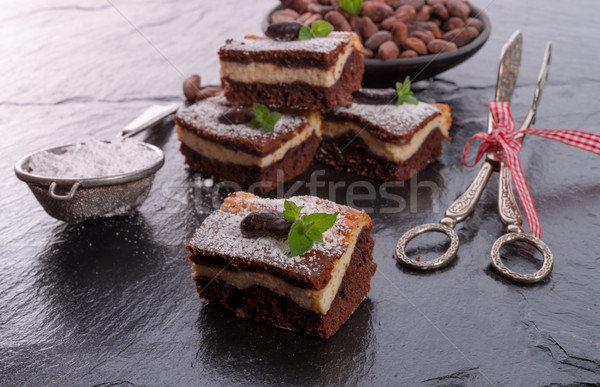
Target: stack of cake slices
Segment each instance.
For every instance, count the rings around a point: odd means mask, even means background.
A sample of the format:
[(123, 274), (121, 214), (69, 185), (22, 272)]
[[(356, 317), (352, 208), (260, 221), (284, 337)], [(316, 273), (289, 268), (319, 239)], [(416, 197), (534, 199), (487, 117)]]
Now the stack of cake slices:
[[(359, 90), (364, 70), (361, 41), (353, 32), (333, 32), (325, 37), (303, 40), (249, 36), (241, 40), (228, 40), (219, 51), (224, 94), (199, 101), (176, 115), (177, 132), (186, 163), (194, 170), (237, 183), (241, 189), (263, 194), (301, 173), (315, 158), (322, 163), (380, 180), (404, 180), (422, 169), (440, 153), (443, 139), (447, 139), (451, 120), (448, 106), (421, 103), (396, 106), (393, 96), (385, 105), (374, 105), (369, 101), (353, 101), (353, 94)], [(245, 192), (237, 192), (228, 196), (219, 209), (207, 217), (188, 243), (189, 258), (193, 263), (193, 277), (200, 297), (232, 311), (235, 315), (324, 338), (334, 335), (365, 298), (377, 266), (372, 258), (373, 244), (371, 219), (364, 212), (311, 196), (295, 197), (288, 202), (280, 199), (264, 199)], [(288, 206), (296, 211), (293, 217), (286, 213)], [(270, 227), (276, 229), (276, 233), (265, 232)], [(257, 229), (244, 229), (250, 223)]]
[[(263, 194), (302, 173), (313, 160), (371, 178), (387, 181), (404, 181), (424, 168), (441, 153), (443, 139), (449, 140), (450, 110), (447, 105), (425, 103), (396, 105), (393, 98), (383, 101), (384, 105), (361, 101), (352, 102), (352, 95), (360, 89), (364, 69), (361, 43), (357, 35), (351, 32), (332, 32), (329, 36), (305, 40), (282, 41), (266, 37), (249, 36), (239, 40), (230, 39), (219, 50), (224, 95), (205, 99), (183, 110), (175, 116), (176, 128), (186, 162), (192, 170), (238, 184), (241, 189)], [(252, 108), (257, 103), (282, 114), (271, 132), (251, 126)]]
[[(322, 122), (320, 111), (328, 110), (340, 105), (351, 105), (353, 91), (359, 90), (364, 70), (361, 43), (354, 33), (335, 32), (326, 37), (307, 40), (279, 41), (264, 37), (247, 37), (241, 40), (230, 40), (219, 50), (222, 83), (224, 87), (224, 95), (206, 99), (191, 106), (175, 116), (176, 128), (186, 163), (194, 170), (236, 183), (243, 189), (261, 194), (272, 190), (282, 183), (295, 177), (306, 169), (314, 158), (322, 138), (321, 132)], [(227, 119), (235, 115), (227, 113), (245, 106), (249, 107), (260, 104), (282, 114), (271, 132), (254, 127), (246, 120)]]

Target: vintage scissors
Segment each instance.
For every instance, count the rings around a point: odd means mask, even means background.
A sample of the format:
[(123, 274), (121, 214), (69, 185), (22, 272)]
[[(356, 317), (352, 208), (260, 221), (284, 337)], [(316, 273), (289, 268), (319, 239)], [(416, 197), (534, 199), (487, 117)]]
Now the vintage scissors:
[[(459, 238), (454, 228), (456, 224), (462, 221), (473, 212), (493, 171), (499, 171), (498, 211), (501, 220), (506, 226), (507, 233), (497, 239), (492, 247), (491, 254), (492, 266), (505, 277), (517, 282), (526, 283), (533, 283), (541, 281), (549, 275), (553, 266), (553, 256), (547, 245), (539, 239), (524, 233), (522, 227), (522, 217), (514, 196), (510, 170), (503, 161), (504, 157), (502, 150), (495, 150), (487, 153), (485, 161), (468, 189), (446, 210), (444, 218), (438, 223), (425, 224), (411, 229), (400, 238), (396, 247), (396, 256), (399, 263), (412, 268), (422, 270), (434, 270), (448, 265), (457, 254), (459, 246)], [(513, 93), (520, 65), (522, 50), (522, 35), (520, 31), (516, 31), (502, 49), (498, 72), (495, 101), (510, 101)], [(505, 266), (500, 257), (500, 250), (506, 244), (515, 241), (523, 241), (535, 247), (543, 255), (543, 265), (537, 272), (530, 274), (517, 273)], [(427, 232), (442, 232), (450, 239), (450, 245), (447, 251), (437, 259), (426, 261), (416, 261), (406, 255), (406, 246), (413, 238)], [(537, 108), (542, 91), (547, 79), (551, 56), (551, 42), (547, 42), (544, 60), (538, 78), (532, 105), (519, 129), (528, 128), (535, 120)], [(491, 113), (488, 119), (488, 132), (492, 133), (493, 127)], [(518, 140), (522, 142), (524, 136), (519, 136)]]

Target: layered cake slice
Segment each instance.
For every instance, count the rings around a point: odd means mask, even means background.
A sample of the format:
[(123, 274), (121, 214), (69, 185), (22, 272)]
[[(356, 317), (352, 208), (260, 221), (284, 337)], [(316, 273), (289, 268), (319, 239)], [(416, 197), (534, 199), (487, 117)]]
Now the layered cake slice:
[(229, 40), (219, 50), (221, 69), (221, 77), (226, 96), (231, 102), (243, 105), (249, 105), (256, 102), (275, 108), (283, 108), (317, 110), (331, 109), (339, 105), (346, 106), (350, 104), (352, 99), (351, 94), (360, 87), (364, 70), (361, 42), (356, 34), (348, 32), (333, 32), (326, 37), (304, 40), (282, 41), (264, 37), (247, 37), (241, 40)]
[(279, 184), (298, 175), (309, 165), (313, 158), (321, 138), (321, 117), (319, 112), (308, 112), (302, 115), (294, 114), (282, 114), (280, 118), (272, 127), (272, 131), (266, 131), (251, 124), (254, 117), (252, 110), (234, 107), (228, 104), (224, 96), (221, 95), (203, 100), (178, 113), (174, 118), (176, 125), (176, 131), (181, 143), (180, 149), (185, 157), (185, 161), (192, 170), (208, 174), (223, 180), (237, 183), (243, 189), (263, 194), (273, 189)]
[[(287, 201), (276, 199), (263, 199), (247, 193), (239, 192), (230, 195), (217, 211), (208, 216), (186, 246), (190, 253), (189, 258), (193, 263), (193, 277), (200, 297), (226, 308), (240, 317), (249, 318), (287, 329), (325, 338), (332, 336), (357, 308), (370, 290), (370, 280), (377, 269), (372, 257), (373, 241), (370, 231), (372, 227), (370, 217), (363, 212), (325, 200), (310, 196), (293, 197)], [(291, 242), (296, 224), (281, 217), (290, 201), (300, 210), (298, 217), (308, 224), (311, 219), (322, 215), (333, 217), (335, 221), (322, 235), (322, 243), (316, 242), (304, 253), (292, 257), (292, 250), (298, 247)], [(253, 217), (261, 221), (248, 222)]]
[(322, 163), (345, 169), (363, 176), (386, 181), (404, 181), (422, 170), (442, 152), (442, 140), (450, 141), (449, 132), (452, 120), (449, 106), (442, 104), (429, 104), (425, 103), (396, 105), (392, 104), (381, 105), (355, 102), (350, 108), (340, 107), (324, 114), (322, 130), (323, 139), (317, 152), (316, 159)]

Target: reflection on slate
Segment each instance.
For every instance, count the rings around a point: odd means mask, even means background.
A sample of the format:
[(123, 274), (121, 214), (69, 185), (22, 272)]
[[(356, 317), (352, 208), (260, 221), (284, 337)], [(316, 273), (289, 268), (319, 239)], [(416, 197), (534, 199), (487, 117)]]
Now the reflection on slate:
[(173, 124), (171, 119), (167, 118), (165, 120), (141, 133), (132, 137), (138, 140), (152, 144), (162, 149), (167, 143), (171, 137), (175, 137), (175, 134), (173, 130)]
[[(114, 218), (103, 220), (94, 220), (76, 225), (62, 225), (56, 228), (55, 237), (57, 241), (39, 258), (41, 280), (36, 284), (36, 291), (43, 299), (47, 314), (60, 321), (61, 330), (72, 331), (84, 336), (88, 346), (102, 346), (107, 339), (117, 343), (126, 338), (140, 319), (149, 318), (148, 313), (153, 314), (152, 310), (141, 311), (137, 304), (142, 302), (144, 293), (148, 291), (144, 278), (156, 276), (161, 272), (163, 263), (159, 253), (166, 249), (153, 243), (152, 232), (141, 215), (137, 214), (129, 218)], [(121, 325), (119, 329), (114, 328), (119, 321)]]
[[(372, 328), (372, 314), (375, 307), (372, 301), (367, 297), (350, 318), (331, 339), (324, 340), (254, 322), (250, 320), (237, 318), (232, 313), (207, 303), (202, 309), (197, 323), (199, 330), (203, 333), (196, 356), (191, 367), (198, 367), (200, 362), (206, 362), (220, 374), (235, 376), (246, 374), (256, 376), (254, 383), (261, 385), (283, 384), (302, 385), (351, 385), (357, 383), (367, 375), (375, 360), (378, 343)], [(285, 377), (264, 373), (266, 369), (285, 369)]]
[[(61, 316), (74, 319), (77, 324), (85, 323), (85, 318), (92, 318), (103, 313), (122, 297), (121, 291), (152, 272), (153, 266), (160, 264), (156, 257), (156, 253), (161, 247), (154, 244), (152, 232), (148, 227), (142, 215), (137, 213), (129, 217), (117, 217), (105, 219), (93, 220), (74, 225), (62, 224), (55, 228), (51, 248), (45, 249), (46, 253), (39, 257), (40, 272), (45, 280), (40, 285), (39, 291), (47, 296), (52, 307), (58, 311)], [(78, 315), (73, 312), (81, 308), (82, 304), (93, 299), (94, 310), (90, 315)]]
[(405, 212), (415, 213), (430, 210), (433, 204), (434, 211), (439, 211), (439, 196), (446, 187), (442, 171), (444, 165), (439, 161), (431, 164), (422, 172), (403, 182), (383, 182), (359, 176), (313, 161), (307, 170), (300, 174), (297, 179), (284, 183), (265, 196), (273, 198), (278, 197), (287, 197), (299, 195), (313, 195), (329, 199), (338, 203), (362, 209), (371, 216), (375, 214), (397, 214)]

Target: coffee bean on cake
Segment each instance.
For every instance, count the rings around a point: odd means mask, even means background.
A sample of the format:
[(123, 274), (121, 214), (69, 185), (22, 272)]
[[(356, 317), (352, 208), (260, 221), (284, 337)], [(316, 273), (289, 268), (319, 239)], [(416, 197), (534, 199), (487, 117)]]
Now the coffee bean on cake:
[(257, 211), (252, 211), (241, 220), (240, 227), (242, 235), (246, 237), (273, 236), (283, 236), (288, 235), (293, 222), (285, 219), (280, 211), (272, 210), (259, 210)]
[(265, 32), (266, 36), (272, 39), (280, 41), (289, 41), (298, 40), (299, 33), (300, 29), (304, 26), (302, 23), (294, 21), (286, 21), (269, 25)]

